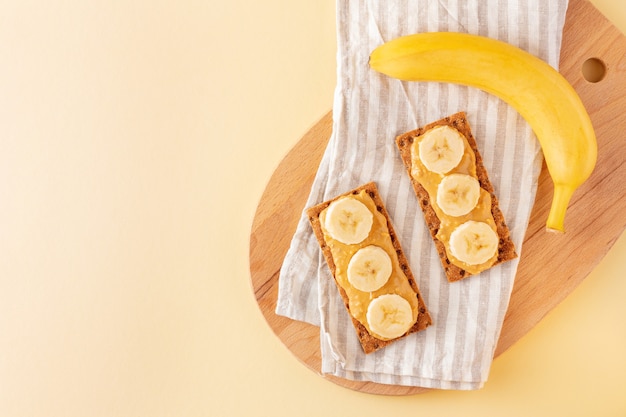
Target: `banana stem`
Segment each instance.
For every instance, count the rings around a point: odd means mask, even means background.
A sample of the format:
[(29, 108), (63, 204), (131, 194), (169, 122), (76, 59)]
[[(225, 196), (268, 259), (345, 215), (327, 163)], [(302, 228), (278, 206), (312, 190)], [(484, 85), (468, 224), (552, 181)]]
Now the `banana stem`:
[(564, 233), (564, 219), (569, 202), (575, 190), (573, 187), (562, 184), (555, 184), (551, 208), (548, 217), (546, 224), (546, 230), (551, 232)]

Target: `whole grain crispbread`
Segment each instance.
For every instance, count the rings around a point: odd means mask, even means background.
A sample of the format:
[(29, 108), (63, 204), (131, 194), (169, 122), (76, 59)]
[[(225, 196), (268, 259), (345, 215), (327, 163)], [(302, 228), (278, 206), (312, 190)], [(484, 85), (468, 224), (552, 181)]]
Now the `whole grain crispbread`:
[[(306, 210), (310, 223), (335, 281), (337, 287), (354, 326), (361, 345), (365, 353), (372, 353), (410, 334), (424, 329), (432, 324), (432, 320), (408, 263), (396, 234), (392, 226), (392, 222), (379, 194), (375, 182), (370, 182)], [(359, 193), (364, 189), (373, 201), (377, 209), (387, 219), (387, 225), (393, 246), (396, 251), (399, 263), (417, 297), (419, 311), (416, 323), (401, 337), (390, 340), (382, 340), (370, 334), (365, 326), (350, 314), (350, 308), (346, 292), (338, 283), (335, 275), (336, 267), (331, 251), (326, 242), (319, 218), (321, 212), (334, 201), (342, 197)]]
[(516, 258), (517, 254), (498, 202), (494, 189), (490, 181), (475, 140), (472, 134), (465, 112), (460, 112), (400, 135), (396, 139), (396, 144), (400, 151), (401, 157), (424, 215), (425, 221), (435, 245), (447, 278), (451, 282), (458, 281), (471, 275), (469, 272), (456, 265), (452, 264), (446, 252), (445, 246), (436, 236), (441, 222), (433, 209), (427, 190), (411, 175), (412, 163), (411, 147), (415, 139), (427, 131), (437, 126), (447, 125), (456, 129), (465, 136), (475, 156), (476, 164), (476, 172), (480, 186), (491, 195), (491, 212), (497, 228), (497, 232), (500, 238), (498, 249), (498, 258), (492, 266)]

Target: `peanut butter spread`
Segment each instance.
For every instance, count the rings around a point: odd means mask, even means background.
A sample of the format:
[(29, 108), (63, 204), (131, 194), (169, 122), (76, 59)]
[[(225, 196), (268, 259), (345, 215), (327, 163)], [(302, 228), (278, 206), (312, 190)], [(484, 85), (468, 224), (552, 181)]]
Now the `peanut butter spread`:
[[(378, 211), (375, 204), (366, 191), (362, 189), (360, 193), (352, 195), (348, 198), (354, 198), (366, 205), (374, 217), (372, 228), (367, 238), (358, 244), (345, 244), (334, 239), (328, 234), (324, 226), (326, 214), (326, 209), (321, 212), (319, 217), (325, 240), (332, 254), (336, 269), (335, 276), (336, 282), (345, 292), (348, 298), (348, 306), (350, 314), (364, 326), (370, 334), (382, 340), (389, 340), (377, 334), (371, 330), (366, 317), (369, 303), (378, 296), (385, 294), (396, 294), (401, 296), (410, 303), (413, 314), (413, 323), (417, 322), (418, 310), (418, 301), (415, 293), (401, 267), (389, 233), (385, 216)], [(392, 272), (387, 282), (379, 289), (369, 292), (360, 291), (351, 285), (347, 276), (347, 270), (350, 259), (360, 249), (370, 245), (375, 245), (385, 250), (392, 260)]]
[[(471, 220), (485, 222), (497, 233), (497, 228), (491, 210), (491, 197), (489, 193), (481, 188), (478, 202), (474, 209), (465, 215), (456, 217), (445, 214), (437, 204), (437, 192), (439, 184), (444, 177), (444, 175), (429, 171), (421, 161), (419, 155), (419, 144), (423, 134), (414, 138), (411, 150), (411, 158), (412, 162), (411, 173), (412, 177), (422, 185), (428, 193), (432, 207), (441, 223), (436, 236), (444, 245), (450, 262), (472, 274), (476, 274), (485, 270), (495, 263), (498, 257), (497, 251), (487, 262), (476, 265), (471, 265), (461, 261), (452, 255), (449, 245), (450, 235), (455, 228), (467, 221)], [(465, 136), (459, 131), (464, 143), (464, 154), (459, 164), (445, 175), (457, 173), (464, 174), (477, 178), (475, 156)]]

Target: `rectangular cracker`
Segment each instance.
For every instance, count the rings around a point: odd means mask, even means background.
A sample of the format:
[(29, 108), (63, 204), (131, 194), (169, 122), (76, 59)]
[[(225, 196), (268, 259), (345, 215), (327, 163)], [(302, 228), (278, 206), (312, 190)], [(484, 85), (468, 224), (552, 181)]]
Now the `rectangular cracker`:
[(492, 267), (500, 263), (513, 259), (517, 257), (514, 245), (511, 239), (509, 230), (506, 224), (487, 172), (483, 164), (482, 158), (472, 134), (465, 112), (460, 112), (400, 135), (396, 139), (396, 144), (400, 151), (401, 157), (424, 215), (425, 221), (435, 245), (449, 283), (460, 280), (471, 275), (469, 272), (451, 263), (447, 255), (444, 244), (437, 239), (436, 235), (441, 223), (433, 208), (427, 190), (411, 175), (412, 161), (411, 149), (414, 139), (430, 129), (438, 126), (447, 125), (456, 129), (466, 137), (475, 156), (477, 176), (481, 187), (491, 195), (491, 212), (497, 227), (497, 232), (500, 238), (498, 250), (498, 257)]
[[(335, 281), (337, 287), (354, 326), (359, 340), (364, 352), (368, 354), (376, 351), (410, 334), (424, 329), (432, 324), (432, 320), (416, 282), (392, 225), (389, 215), (379, 194), (375, 182), (370, 182), (322, 203), (310, 208), (306, 211), (313, 230)], [(332, 253), (326, 242), (320, 222), (319, 214), (334, 201), (342, 197), (360, 193), (362, 189), (366, 191), (372, 199), (378, 210), (386, 219), (391, 240), (397, 254), (399, 263), (417, 297), (418, 303), (418, 314), (416, 323), (401, 337), (390, 340), (382, 340), (370, 334), (365, 326), (350, 314), (350, 309), (346, 292), (337, 281), (336, 275), (336, 268)]]

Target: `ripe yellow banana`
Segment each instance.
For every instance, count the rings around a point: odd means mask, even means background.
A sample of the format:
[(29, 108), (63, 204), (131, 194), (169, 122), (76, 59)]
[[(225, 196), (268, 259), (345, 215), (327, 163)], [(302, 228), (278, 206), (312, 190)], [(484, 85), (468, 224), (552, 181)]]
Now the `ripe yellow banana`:
[(594, 130), (586, 110), (575, 90), (561, 74), (542, 60), (510, 44), (490, 38), (468, 34), (444, 32), (434, 32), (404, 36), (385, 43), (374, 50), (370, 55), (369, 64), (372, 69), (397, 79), (409, 81), (429, 81), (454, 83), (475, 87), (497, 96), (515, 108), (530, 125), (541, 145), (548, 170), (554, 184), (554, 193), (551, 208), (546, 224), (548, 230), (563, 232), (565, 214), (572, 194), (591, 174), (595, 166), (597, 157), (597, 145)]

